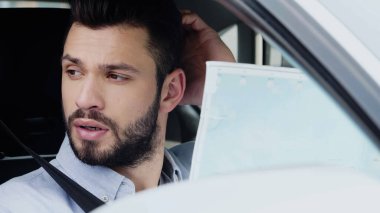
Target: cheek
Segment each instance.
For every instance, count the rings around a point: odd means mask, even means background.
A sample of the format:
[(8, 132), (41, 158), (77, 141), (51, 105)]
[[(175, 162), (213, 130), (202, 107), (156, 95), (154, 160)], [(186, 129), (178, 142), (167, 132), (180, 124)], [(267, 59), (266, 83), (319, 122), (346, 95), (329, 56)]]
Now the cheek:
[(147, 87), (140, 87), (140, 89), (132, 89), (121, 91), (113, 91), (111, 95), (107, 95), (107, 108), (105, 113), (109, 115), (121, 126), (128, 125), (133, 122), (147, 113), (148, 109), (152, 104), (155, 98), (155, 87), (154, 89)]
[(62, 82), (61, 92), (62, 90), (62, 104), (64, 112), (66, 119), (76, 110), (75, 103), (75, 99), (76, 95), (75, 91), (77, 91), (72, 84), (71, 86), (70, 83), (64, 80)]

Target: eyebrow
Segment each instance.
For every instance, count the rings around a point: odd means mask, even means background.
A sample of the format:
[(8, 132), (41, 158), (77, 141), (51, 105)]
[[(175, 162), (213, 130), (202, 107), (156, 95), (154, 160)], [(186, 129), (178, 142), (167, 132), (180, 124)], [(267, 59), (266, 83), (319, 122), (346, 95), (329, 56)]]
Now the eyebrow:
[(75, 58), (69, 55), (69, 54), (65, 54), (67, 55), (62, 56), (61, 61), (67, 60), (77, 65), (82, 66), (83, 66), (83, 62), (78, 58)]
[[(108, 72), (114, 70), (122, 70), (135, 73), (141, 72), (138, 69), (131, 65), (124, 63), (119, 63), (117, 64), (105, 64), (99, 65), (99, 69), (105, 72)], [(79, 66), (84, 66), (84, 63), (78, 58), (73, 57), (68, 54), (62, 56), (61, 61), (67, 60)]]
[(131, 65), (123, 63), (118, 63), (120, 64), (108, 64), (100, 65), (99, 68), (104, 71), (107, 72), (114, 70), (122, 70), (134, 73), (136, 73), (141, 72), (138, 69)]

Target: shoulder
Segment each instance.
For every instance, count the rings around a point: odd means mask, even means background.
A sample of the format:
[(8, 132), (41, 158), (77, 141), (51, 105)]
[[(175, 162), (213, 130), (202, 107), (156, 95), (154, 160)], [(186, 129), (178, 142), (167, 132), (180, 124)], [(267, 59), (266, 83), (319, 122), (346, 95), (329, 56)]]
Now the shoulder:
[(171, 154), (176, 163), (180, 169), (185, 180), (186, 179), (187, 179), (190, 173), (191, 164), (194, 146), (194, 141), (190, 141), (190, 142), (183, 143), (174, 147), (173, 147), (168, 150)]
[(195, 144), (194, 141), (190, 141), (190, 142), (183, 143), (179, 145), (175, 146), (170, 149), (169, 149), (171, 153), (175, 155), (181, 162), (188, 164), (191, 166), (191, 162), (193, 153), (194, 145)]
[(59, 187), (59, 186), (43, 168), (38, 169), (18, 177), (13, 178), (6, 182), (1, 185), (0, 184), (0, 189), (3, 191), (11, 192), (12, 191), (28, 191), (26, 192), (35, 191), (45, 191), (50, 188), (55, 190), (55, 189)]
[(5, 212), (9, 211), (14, 212), (33, 212), (38, 210), (38, 212), (47, 212), (52, 211), (51, 206), (54, 202), (57, 206), (61, 206), (60, 203), (66, 203), (67, 197), (64, 192), (46, 172), (41, 168), (21, 176), (12, 179), (0, 185), (0, 212)]
[[(21, 176), (15, 177), (0, 185), (0, 190), (3, 192), (7, 192), (16, 191), (28, 189), (34, 189), (33, 186), (34, 184), (35, 186), (35, 182), (41, 182), (40, 180), (44, 178), (44, 174), (43, 176), (44, 170), (41, 168), (28, 173)], [(0, 196), (3, 197), (4, 193), (1, 193)]]

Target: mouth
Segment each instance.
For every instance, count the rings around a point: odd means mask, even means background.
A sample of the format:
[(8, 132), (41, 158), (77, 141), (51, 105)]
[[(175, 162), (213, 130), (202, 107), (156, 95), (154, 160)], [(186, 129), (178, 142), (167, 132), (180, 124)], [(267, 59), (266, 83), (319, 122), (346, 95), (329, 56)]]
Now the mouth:
[(109, 128), (101, 123), (91, 119), (78, 119), (74, 120), (73, 125), (77, 132), (79, 137), (84, 140), (89, 140), (93, 141), (101, 139), (104, 135), (108, 132)]
[(104, 129), (92, 126), (84, 126), (82, 125), (77, 127), (91, 131), (99, 131)]

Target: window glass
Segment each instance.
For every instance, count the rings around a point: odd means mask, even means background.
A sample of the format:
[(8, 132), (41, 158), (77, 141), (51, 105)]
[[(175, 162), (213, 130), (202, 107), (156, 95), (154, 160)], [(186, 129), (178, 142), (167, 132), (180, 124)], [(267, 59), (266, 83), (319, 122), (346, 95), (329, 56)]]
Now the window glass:
[(267, 65), (279, 67), (292, 67), (290, 63), (285, 59), (279, 50), (272, 46), (267, 42), (264, 41), (264, 47), (263, 53), (265, 53), (264, 57), (264, 65)]
[[(349, 168), (380, 177), (380, 153), (378, 148), (372, 140), (355, 121), (317, 81), (310, 77), (306, 71), (296, 68), (283, 68), (296, 66), (290, 57), (282, 54), (279, 50), (261, 37), (256, 37), (255, 41), (262, 39), (262, 48), (263, 66), (244, 64), (227, 65), (222, 63), (208, 65), (208, 74), (202, 109), (202, 115), (193, 162), (192, 178), (196, 179), (221, 174), (257, 170), (296, 167), (324, 166)], [(238, 33), (234, 33), (232, 41), (237, 43)]]
[[(273, 45), (258, 34), (254, 37), (255, 45), (255, 63), (263, 66), (244, 64), (227, 65), (223, 64), (208, 64), (207, 80), (203, 102), (203, 108), (194, 157), (193, 161), (192, 178), (196, 179), (221, 174), (249, 171), (295, 167), (325, 166), (349, 168), (380, 177), (380, 151), (373, 141), (353, 119), (319, 83), (309, 76), (307, 72), (297, 68), (291, 57), (284, 55)], [(329, 3), (333, 9), (342, 12), (338, 16), (345, 22), (356, 17), (344, 13), (344, 8), (354, 5), (341, 6), (343, 1), (336, 2), (320, 0)], [(367, 32), (364, 27), (354, 29), (361, 33)], [(365, 14), (357, 14), (361, 17), (353, 23), (358, 23)], [(371, 37), (378, 34), (366, 35)], [(345, 20), (344, 16), (351, 16)]]
[[(283, 57), (280, 51), (273, 47), (268, 43), (265, 40), (259, 33), (252, 33), (253, 37), (250, 39), (254, 42), (253, 46), (254, 50), (248, 52), (253, 52), (254, 58), (250, 61), (258, 65), (267, 65), (281, 67), (292, 67), (288, 61)], [(230, 26), (219, 32), (219, 34), (224, 43), (228, 46), (237, 61), (240, 61), (239, 54), (239, 42), (245, 42), (243, 41), (239, 41), (239, 30), (239, 25), (235, 24)], [(249, 45), (241, 45), (246, 48), (250, 48)]]

